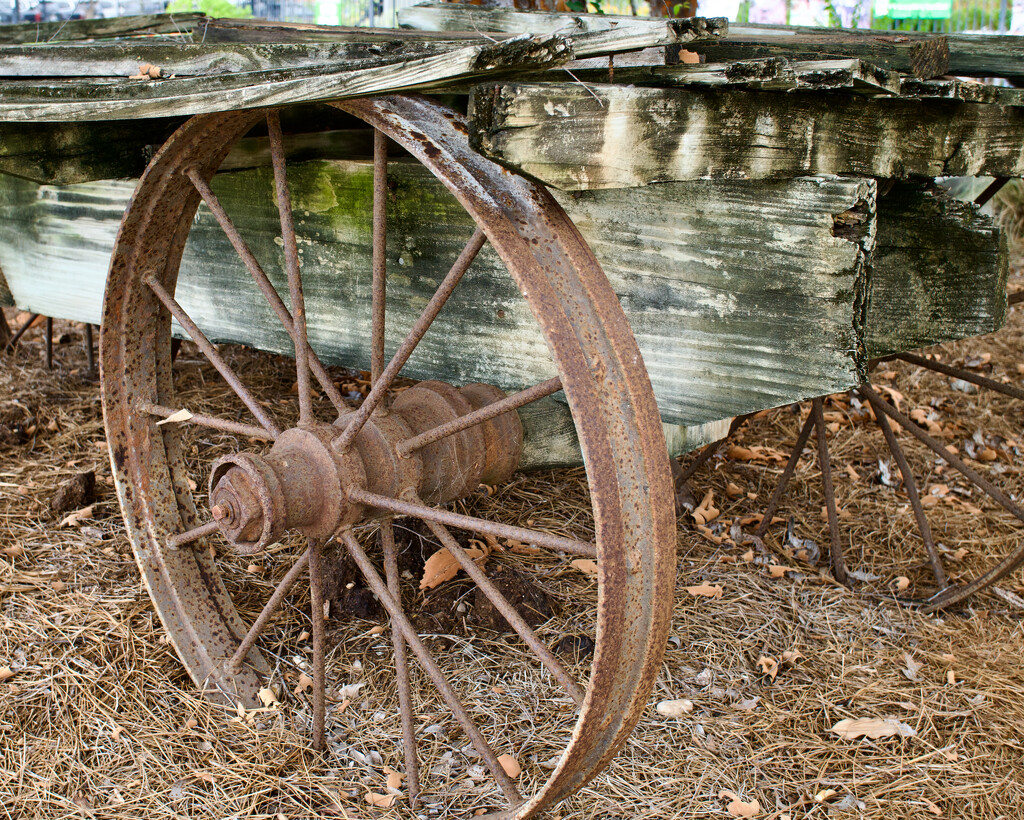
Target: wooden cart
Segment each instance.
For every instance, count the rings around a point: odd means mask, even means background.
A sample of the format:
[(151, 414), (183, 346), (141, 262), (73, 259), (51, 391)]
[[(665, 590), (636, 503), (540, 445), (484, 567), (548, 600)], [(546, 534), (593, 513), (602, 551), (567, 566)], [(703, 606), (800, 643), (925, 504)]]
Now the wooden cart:
[[(1006, 319), (1007, 245), (993, 221), (938, 190), (932, 179), (950, 175), (1013, 177), (1024, 172), (1024, 91), (938, 78), (943, 74), (1024, 77), (1024, 52), (1013, 38), (928, 38), (793, 30), (727, 31), (723, 20), (640, 21), (438, 5), (407, 10), (405, 24), (437, 32), (365, 30), (167, 17), (7, 28), (0, 35), (0, 300), (47, 315), (101, 324), (101, 369), (107, 439), (124, 517), (146, 585), (178, 654), (198, 687), (233, 708), (257, 706), (273, 674), (257, 643), (296, 581), (309, 574), (313, 614), (322, 611), (324, 545), (343, 545), (391, 620), (390, 674), (409, 803), (445, 785), (419, 773), (416, 688), (435, 687), (493, 782), (479, 799), (502, 817), (534, 816), (587, 783), (621, 747), (646, 706), (666, 641), (673, 601), (676, 537), (668, 453), (676, 455), (722, 439), (735, 419), (761, 410), (864, 385), (871, 361), (933, 343), (992, 332)], [(463, 662), (451, 654), (436, 660), (408, 614), (415, 592), (398, 571), (393, 520), (420, 520), (525, 642), (531, 662), (509, 672), (547, 698), (564, 698), (564, 720), (550, 727), (474, 708)], [(475, 563), (464, 535), (538, 549), (558, 560), (597, 559), (596, 649), (590, 670), (564, 663)], [(481, 485), (500, 485), (517, 470), (584, 464), (593, 520), (519, 528), (455, 510)], [(291, 544), (295, 560), (254, 624), (242, 623), (208, 546), (225, 542), (242, 555)], [(239, 412), (214, 414), (176, 394), (175, 339), (189, 338), (235, 392)], [(295, 394), (257, 398), (219, 344), (232, 343), (295, 357)], [(527, 745), (537, 732), (564, 748), (549, 767), (515, 773), (497, 752), (511, 734)], [(313, 743), (328, 746), (324, 621), (313, 617)], [(372, 388), (356, 403), (343, 394), (328, 367), (365, 368)], [(997, 556), (983, 583), (1019, 564), (1017, 555)], [(932, 605), (954, 603), (975, 586), (944, 589)], [(681, 48), (706, 54), (706, 64), (679, 64)], [(200, 450), (215, 437), (220, 457), (205, 465)]]

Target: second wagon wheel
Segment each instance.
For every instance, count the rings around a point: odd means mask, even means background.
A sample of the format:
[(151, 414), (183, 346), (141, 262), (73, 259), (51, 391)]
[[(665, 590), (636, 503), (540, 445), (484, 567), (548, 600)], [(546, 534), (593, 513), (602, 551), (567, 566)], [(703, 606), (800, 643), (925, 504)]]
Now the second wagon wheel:
[[(401, 720), (395, 731), (411, 800), (438, 792), (436, 769), (420, 771), (417, 703), (427, 695), (444, 701), (494, 786), (477, 801), (509, 817), (530, 817), (581, 787), (606, 765), (635, 725), (650, 693), (666, 641), (674, 586), (674, 525), (664, 439), (646, 371), (626, 320), (595, 258), (570, 221), (546, 191), (471, 152), (461, 116), (421, 96), (395, 96), (334, 104), (374, 128), (372, 390), (357, 409), (347, 405), (307, 340), (302, 276), (278, 111), (200, 115), (182, 126), (153, 159), (123, 220), (106, 289), (101, 357), (106, 428), (121, 505), (140, 568), (162, 622), (191, 677), (214, 699), (251, 705), (271, 672), (259, 649), (259, 637), (296, 580), (310, 578), (313, 613), (323, 604), (322, 558), (325, 543), (343, 544), (389, 617), (393, 631), (390, 681)], [(510, 718), (527, 708), (520, 702), (494, 713), (470, 708), (459, 656), (435, 657), (413, 627), (408, 603), (416, 594), (397, 572), (393, 517), (417, 517), (450, 552), (520, 636), (529, 659), (519, 671), (548, 699), (560, 693), (571, 712)], [(559, 376), (507, 397), (495, 387), (425, 382), (395, 394), (395, 378), (486, 242), (490, 243), (528, 303), (550, 351)], [(174, 297), (182, 255), (200, 203), (204, 199), (255, 281), (250, 299), (261, 291), (294, 343), (298, 390), (296, 418), (285, 418), (290, 396), (262, 403)], [(522, 431), (514, 409), (561, 389), (571, 410), (588, 476), (594, 543), (458, 514), (443, 506), (487, 483), (507, 481), (516, 467)], [(389, 361), (384, 352), (386, 266), (383, 221), (387, 192), (387, 139), (404, 148), (454, 194), (477, 228)], [(462, 548), (454, 533), (489, 534), (568, 554), (596, 554), (598, 568), (596, 647), (588, 681), (580, 668), (569, 669), (517, 613)], [(284, 303), (210, 187), (210, 180), (238, 139), (265, 121), (269, 139), (290, 307)], [(301, 533), (305, 545), (253, 624), (243, 623), (203, 539), (251, 555), (290, 534)], [(180, 411), (171, 351), (172, 315), (252, 414), (252, 422)], [(519, 726), (537, 744), (562, 740), (553, 770), (535, 767), (514, 781), (497, 758)], [(323, 618), (313, 617), (313, 743), (323, 748), (332, 717), (325, 705)], [(196, 428), (238, 442), (203, 475), (196, 469), (183, 436)], [(318, 418), (310, 389), (314, 379), (331, 403), (330, 418)]]

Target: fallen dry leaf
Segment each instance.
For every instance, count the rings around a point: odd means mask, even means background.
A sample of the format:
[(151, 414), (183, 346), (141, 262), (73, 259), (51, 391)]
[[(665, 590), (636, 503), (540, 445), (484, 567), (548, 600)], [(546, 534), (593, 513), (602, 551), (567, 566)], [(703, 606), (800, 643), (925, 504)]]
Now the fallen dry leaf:
[(749, 550), (740, 557), (743, 562), (753, 562), (755, 555), (753, 550)]
[(783, 578), (787, 570), (786, 566), (771, 564), (767, 567), (771, 578)]
[(903, 674), (908, 680), (915, 681), (918, 679), (918, 674), (925, 664), (919, 662), (908, 653), (904, 654), (905, 668), (901, 670)]
[[(432, 589), (455, 577), (461, 569), (461, 566), (455, 558), (446, 548), (442, 548), (429, 557), (424, 566), (422, 579), (419, 586), (420, 590)], [(470, 548), (465, 550), (466, 555), (475, 560), (486, 557), (486, 553), (479, 549)]]
[(909, 588), (910, 584), (910, 580), (905, 576), (898, 576), (895, 580), (896, 584), (896, 588), (898, 592), (904, 591)]
[(298, 696), (307, 689), (312, 690), (313, 686), (313, 679), (304, 673), (301, 673), (297, 684), (294, 690), (294, 694)]
[(692, 713), (694, 706), (691, 700), (683, 699), (667, 700), (659, 702), (656, 706), (656, 711), (663, 716), (671, 718), (677, 718)]
[(388, 789), (397, 789), (401, 788), (403, 778), (403, 774), (393, 771), (391, 771), (387, 776), (386, 784)]
[(722, 790), (719, 794), (719, 799), (729, 799), (730, 801), (726, 808), (730, 816), (738, 818), (756, 818), (760, 813), (761, 809), (759, 801), (755, 800), (748, 802), (743, 801), (734, 792)]
[(922, 797), (921, 799), (925, 804), (928, 809), (933, 815), (938, 816), (942, 816), (942, 811), (939, 806), (927, 799)]
[(19, 545), (12, 545), (14, 546), (6, 547), (0, 551), (4, 555), (11, 558), (20, 557), (25, 555), (25, 550), (23, 546)]
[(94, 510), (94, 504), (71, 513), (59, 522), (58, 528), (70, 527), (79, 525), (83, 521), (88, 520), (92, 518)]
[(949, 663), (957, 663), (957, 657), (953, 654), (949, 653), (945, 653), (941, 655), (941, 659)]
[(385, 632), (387, 628), (382, 625), (378, 625), (369, 629), (366, 634), (368, 636), (372, 636), (379, 635)]
[(860, 737), (875, 739), (894, 736), (909, 737), (913, 736), (917, 733), (908, 725), (897, 721), (872, 718), (849, 718), (838, 721), (830, 730), (844, 739), (856, 739)]
[(9, 668), (11, 667), (0, 667), (0, 682), (4, 682), (14, 676), (16, 673)]
[(731, 499), (736, 499), (742, 497), (746, 492), (736, 484), (730, 481), (727, 484), (725, 491), (726, 495)]
[(596, 562), (590, 559), (573, 559), (570, 563), (574, 568), (586, 574), (591, 574), (596, 575), (598, 572), (598, 566)]
[(950, 669), (951, 670), (947, 670), (946, 677), (948, 685), (954, 685), (957, 683), (956, 676), (954, 670)]
[(170, 423), (174, 423), (187, 421), (193, 418), (193, 414), (186, 409), (182, 409), (173, 413), (169, 416), (155, 423), (159, 426)]
[(720, 510), (713, 506), (713, 502), (714, 494), (712, 490), (708, 490), (700, 504), (692, 513), (694, 520), (698, 526), (704, 526), (717, 518), (720, 514)]
[(368, 792), (365, 796), (365, 800), (369, 805), (380, 808), (392, 808), (396, 800), (396, 795), (392, 794), (381, 794), (373, 792)]
[(497, 759), (502, 768), (509, 777), (515, 779), (521, 774), (522, 769), (516, 758), (508, 754), (502, 754)]
[(274, 690), (268, 687), (264, 687), (258, 691), (258, 695), (264, 707), (269, 708), (279, 706), (280, 703)]
[(761, 669), (763, 673), (771, 677), (772, 681), (776, 679), (779, 669), (779, 665), (777, 660), (771, 656), (767, 656), (761, 655), (756, 663)]
[(719, 585), (713, 585), (706, 583), (701, 585), (689, 586), (685, 588), (688, 593), (695, 596), (703, 596), (713, 598), (721, 598), (723, 594), (723, 588)]

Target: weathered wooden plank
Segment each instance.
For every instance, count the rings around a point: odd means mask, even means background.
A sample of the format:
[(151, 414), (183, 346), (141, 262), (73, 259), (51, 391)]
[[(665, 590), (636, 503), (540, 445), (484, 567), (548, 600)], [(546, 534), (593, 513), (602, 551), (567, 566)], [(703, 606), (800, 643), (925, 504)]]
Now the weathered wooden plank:
[(15, 305), (14, 299), (3, 273), (2, 267), (0, 267), (0, 307), (10, 307)]
[[(924, 80), (903, 77), (900, 81), (899, 92), (900, 96), (927, 99), (945, 99), (988, 104), (1024, 107), (1024, 89), (991, 85), (975, 81), (965, 81), (953, 79)], [(1024, 41), (1020, 46), (1024, 49)]]
[(70, 78), (79, 77), (127, 78), (137, 74), (140, 64), (158, 65), (163, 77), (186, 77), (296, 69), (315, 69), (329, 72), (362, 65), (433, 56), (466, 46), (465, 41), (404, 41), (376, 42), (370, 41), (313, 43), (197, 44), (136, 41), (95, 44), (70, 44), (56, 48), (45, 45), (0, 46), (0, 77)]
[(9, 80), (0, 83), (0, 121), (94, 121), (183, 115), (355, 97), (416, 88), (446, 80), (550, 66), (565, 62), (573, 56), (572, 47), (564, 37), (515, 38), (482, 46), (472, 45), (435, 55), (406, 60), (381, 59), (379, 64), (338, 66), (328, 70), (317, 67), (141, 81), (83, 78), (66, 81)]
[(183, 120), (179, 119), (158, 119), (143, 121), (85, 123), (0, 123), (0, 173), (16, 175), (39, 183), (68, 184), (103, 179), (130, 178), (140, 176), (152, 155), (152, 146), (161, 144)]
[[(794, 60), (818, 60), (830, 57), (853, 57), (892, 70), (910, 73), (918, 77), (937, 77), (950, 71), (950, 48), (944, 35), (920, 35), (912, 39), (894, 33), (791, 27), (752, 27), (733, 24), (719, 39), (697, 42), (687, 48), (707, 56), (710, 62), (728, 62), (758, 58), (782, 57)], [(592, 15), (530, 11), (447, 3), (430, 3), (398, 11), (401, 26), (434, 31), (477, 31), (515, 33), (590, 31), (632, 25), (637, 18), (612, 15)]]
[[(864, 94), (900, 94), (901, 80), (899, 74), (876, 67), (857, 59), (842, 59), (811, 61), (790, 61), (780, 57), (730, 63), (628, 66), (620, 66), (616, 58), (610, 68), (606, 59), (604, 65), (582, 68), (573, 63), (569, 67), (580, 81), (588, 83), (610, 83), (662, 87), (727, 87), (754, 90), (789, 91), (824, 91), (845, 89)], [(556, 82), (564, 82), (565, 78), (556, 70), (549, 73)]]
[[(729, 36), (718, 43), (699, 48), (713, 61), (775, 56), (810, 59), (820, 58), (824, 52), (838, 56), (856, 56), (877, 64), (880, 60), (876, 55), (913, 54), (914, 49), (935, 40), (938, 35), (912, 32), (882, 32), (860, 29), (833, 29), (759, 24), (759, 25), (730, 25)], [(945, 34), (940, 37), (945, 41), (948, 52), (948, 69), (932, 76), (948, 73), (959, 76), (1024, 78), (1024, 50), (1021, 36), (1009, 35)], [(922, 76), (901, 58), (894, 57), (888, 62), (881, 61), (886, 68)], [(819, 43), (828, 43), (827, 50), (820, 48)]]
[(561, 189), (590, 189), (637, 186), (662, 181), (710, 178), (770, 179), (806, 174), (851, 174), (880, 177), (965, 175), (1024, 176), (1024, 112), (1022, 108), (957, 102), (866, 98), (855, 95), (784, 94), (713, 89), (674, 89), (567, 83), (482, 85), (471, 96), (475, 147), (500, 162)]
[(994, 332), (1006, 322), (1007, 239), (995, 222), (972, 204), (955, 200), (932, 185), (898, 183), (878, 201), (879, 218), (865, 333), (868, 355), (873, 358), (942, 342)]
[(195, 26), (207, 19), (204, 14), (196, 13), (146, 15), (51, 22), (34, 22), (0, 26), (0, 45), (36, 43), (59, 43), (78, 40), (108, 39), (118, 37), (147, 36), (159, 34), (182, 36), (188, 36)]
[(491, 42), (511, 35), (497, 37), (471, 32), (447, 32), (437, 33), (425, 31), (413, 32), (388, 28), (350, 27), (264, 20), (251, 18), (243, 19), (206, 18), (198, 27), (196, 39), (206, 43), (264, 43), (371, 42), (386, 48), (398, 43), (451, 42), (456, 40), (475, 42), (485, 39)]
[[(874, 227), (874, 182), (857, 179), (802, 179), (764, 186), (706, 182), (564, 196), (561, 200), (599, 257), (635, 329), (666, 421), (693, 426), (847, 387), (859, 381), (866, 365), (859, 341), (866, 257)], [(108, 182), (54, 189), (8, 179), (0, 189), (0, 258), (19, 306), (85, 322), (99, 315), (101, 285), (121, 210), (131, 193), (129, 184)], [(310, 338), (327, 361), (362, 367), (368, 362), (371, 170), (366, 162), (317, 162), (294, 165), (291, 176), (305, 272)], [(489, 248), (485, 250), (409, 364), (411, 374), (463, 383), (481, 379), (513, 389), (555, 374), (546, 346), (513, 283)], [(389, 349), (393, 348), (472, 231), (468, 218), (450, 195), (417, 164), (392, 162), (393, 200), (389, 200)], [(219, 229), (206, 214), (193, 229), (178, 290), (184, 304), (217, 340), (246, 342), (269, 350), (288, 351), (290, 342), (256, 292)], [(214, 187), (277, 283), (283, 289), (269, 168), (218, 175)], [(864, 234), (835, 237), (837, 213), (863, 212)]]

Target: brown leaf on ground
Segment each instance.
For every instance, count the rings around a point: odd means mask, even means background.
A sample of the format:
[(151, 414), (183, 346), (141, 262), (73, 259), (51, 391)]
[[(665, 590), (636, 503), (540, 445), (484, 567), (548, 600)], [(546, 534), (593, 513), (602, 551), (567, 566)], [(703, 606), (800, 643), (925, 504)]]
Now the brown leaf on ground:
[(761, 668), (762, 673), (768, 675), (772, 680), (776, 679), (779, 669), (779, 664), (775, 657), (763, 655), (757, 659), (757, 666)]
[(663, 716), (671, 718), (677, 718), (693, 712), (694, 704), (689, 699), (677, 699), (675, 700), (667, 700), (659, 702), (656, 706), (656, 711)]
[(58, 528), (72, 527), (77, 526), (84, 521), (91, 519), (93, 517), (94, 505), (89, 505), (70, 514), (60, 521)]
[[(461, 569), (461, 566), (452, 554), (446, 548), (442, 548), (429, 557), (424, 565), (422, 577), (419, 586), (419, 590), (433, 589), (456, 576)], [(467, 556), (475, 560), (487, 557), (483, 550), (473, 548), (464, 549)]]
[(6, 681), (12, 677), (16, 674), (16, 673), (10, 669), (12, 668), (4, 666), (6, 667), (0, 667), (0, 682)]
[(368, 792), (365, 796), (365, 801), (370, 805), (379, 808), (392, 808), (397, 798), (395, 794), (381, 794), (373, 792)]
[(595, 560), (587, 559), (575, 559), (570, 562), (570, 565), (581, 572), (594, 575), (598, 574), (598, 565)]
[(703, 596), (717, 599), (722, 597), (723, 593), (723, 588), (719, 585), (713, 585), (706, 583), (701, 585), (689, 586), (685, 588), (688, 593), (698, 597)]
[(757, 818), (760, 813), (761, 809), (760, 803), (756, 799), (749, 802), (744, 801), (733, 792), (724, 790), (719, 793), (719, 799), (727, 799), (731, 802), (725, 807), (730, 816), (738, 818)]
[(714, 493), (712, 490), (708, 490), (700, 504), (692, 513), (694, 520), (698, 526), (704, 526), (717, 518), (720, 514), (720, 510), (713, 505)]
[(520, 764), (513, 756), (506, 753), (499, 756), (497, 759), (502, 768), (509, 777), (514, 779), (519, 777), (522, 770)]
[(907, 737), (917, 734), (912, 728), (898, 721), (873, 718), (848, 718), (839, 721), (832, 727), (831, 731), (843, 738), (852, 740), (862, 737), (877, 739), (894, 736)]

